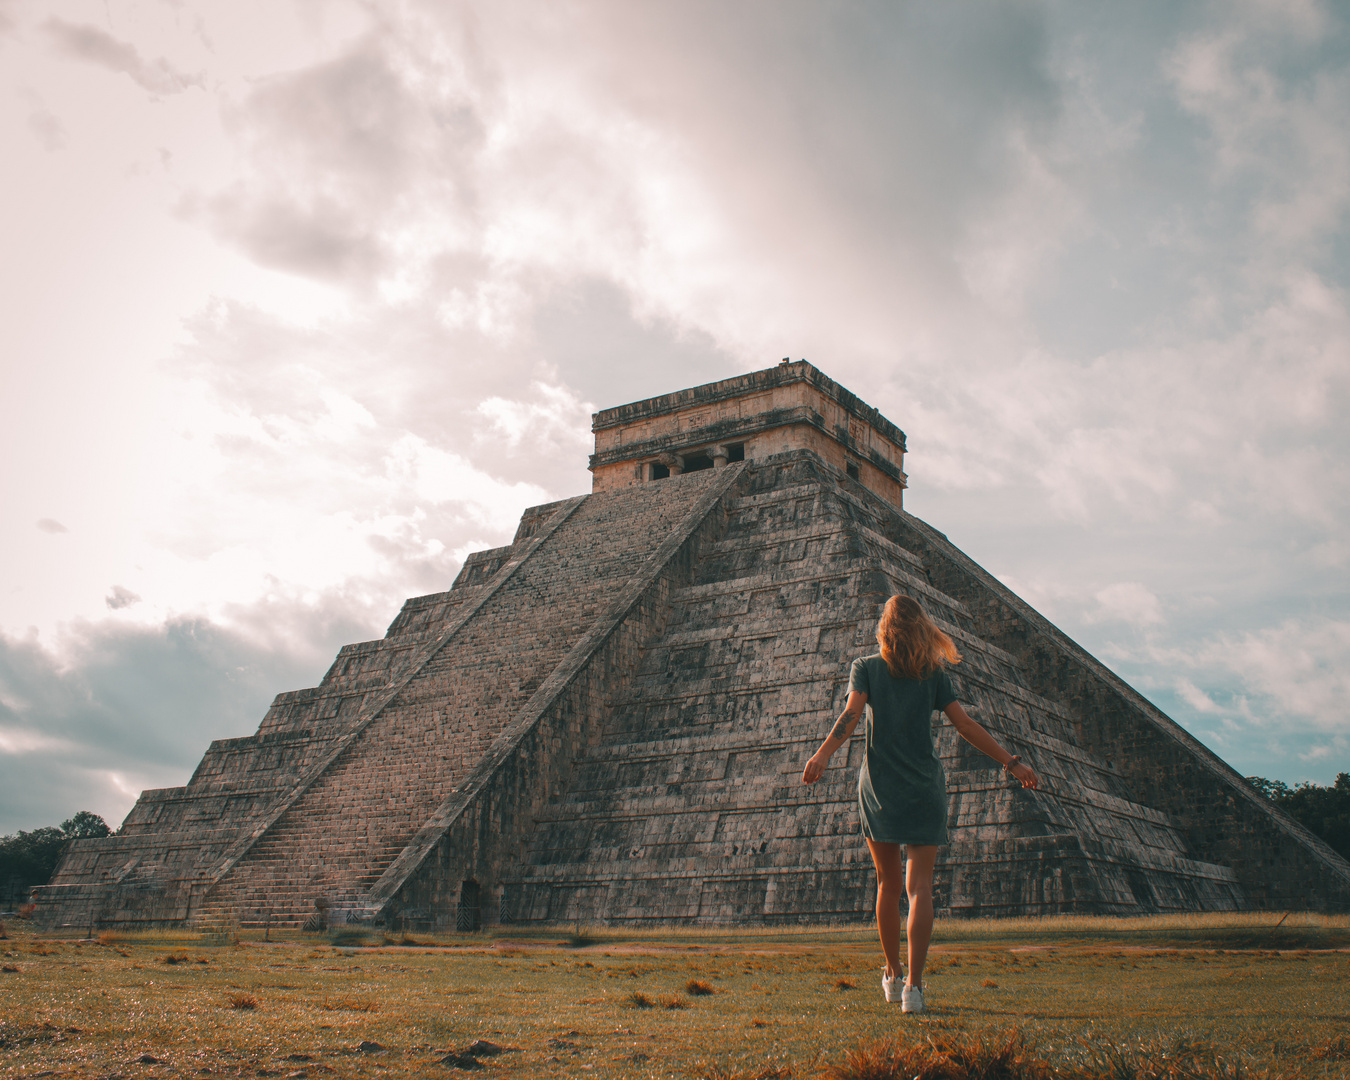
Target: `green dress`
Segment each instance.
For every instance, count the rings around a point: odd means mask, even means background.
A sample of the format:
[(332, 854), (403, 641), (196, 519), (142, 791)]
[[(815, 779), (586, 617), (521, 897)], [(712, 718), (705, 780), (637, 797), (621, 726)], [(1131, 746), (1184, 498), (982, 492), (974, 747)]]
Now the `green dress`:
[(878, 842), (920, 845), (934, 845), (947, 843), (947, 801), (945, 775), (933, 741), (931, 715), (956, 700), (946, 671), (940, 668), (925, 679), (893, 678), (880, 654), (854, 660), (850, 670), (849, 690), (867, 694), (869, 710), (865, 727), (866, 752), (859, 779), (859, 806), (863, 835)]

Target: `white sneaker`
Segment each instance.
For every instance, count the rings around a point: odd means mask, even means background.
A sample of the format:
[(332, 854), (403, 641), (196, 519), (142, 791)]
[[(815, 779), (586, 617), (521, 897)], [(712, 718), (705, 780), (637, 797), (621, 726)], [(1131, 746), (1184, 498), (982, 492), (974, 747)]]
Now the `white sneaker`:
[(884, 967), (881, 982), (885, 1000), (889, 1003), (901, 1002), (902, 992), (903, 972), (899, 975), (892, 977), (887, 977)]
[(902, 986), (902, 1013), (922, 1013), (925, 1007), (922, 987), (916, 987)]

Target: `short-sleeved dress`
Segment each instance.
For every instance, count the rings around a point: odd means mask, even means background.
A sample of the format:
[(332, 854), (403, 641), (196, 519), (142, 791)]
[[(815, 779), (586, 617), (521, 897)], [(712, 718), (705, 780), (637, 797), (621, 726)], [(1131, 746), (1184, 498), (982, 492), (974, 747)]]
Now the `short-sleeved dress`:
[(850, 670), (850, 690), (866, 693), (870, 709), (865, 728), (866, 752), (859, 779), (859, 807), (864, 837), (880, 842), (920, 845), (944, 844), (948, 841), (945, 774), (933, 741), (931, 715), (956, 700), (946, 671), (940, 668), (925, 679), (893, 678), (880, 654), (854, 660)]

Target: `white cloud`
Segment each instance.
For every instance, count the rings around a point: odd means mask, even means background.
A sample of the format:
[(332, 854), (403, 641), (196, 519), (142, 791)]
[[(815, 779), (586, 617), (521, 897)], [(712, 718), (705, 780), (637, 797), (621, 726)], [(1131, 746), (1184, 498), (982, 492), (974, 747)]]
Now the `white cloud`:
[(535, 485), (522, 482), (506, 484), (478, 469), (462, 456), (429, 445), (416, 435), (408, 434), (399, 439), (392, 447), (387, 462), (389, 475), (399, 483), (408, 485), (418, 497), (434, 504), (453, 502), (464, 504), (469, 515), (475, 522), (503, 530), (514, 524), (524, 506), (547, 501), (546, 492)]
[(114, 585), (105, 600), (105, 605), (112, 610), (118, 610), (130, 607), (140, 602), (142, 597), (121, 585)]
[(146, 60), (134, 45), (120, 40), (96, 26), (72, 23), (53, 17), (46, 22), (45, 27), (55, 44), (68, 55), (126, 75), (144, 89), (156, 94), (178, 94), (192, 86), (202, 86), (202, 75), (191, 75), (178, 71), (164, 59)]
[(1279, 716), (1292, 714), (1322, 731), (1350, 732), (1350, 622), (1327, 619), (1288, 619), (1277, 626), (1232, 637), (1224, 636), (1202, 649), (1196, 662), (1227, 670), (1254, 693), (1264, 698)]
[(17, 756), (41, 751), (56, 753), (71, 750), (71, 744), (66, 740), (52, 737), (31, 729), (0, 727), (0, 754)]
[[(1271, 254), (1313, 239), (1340, 220), (1350, 199), (1350, 149), (1338, 135), (1342, 125), (1350, 89), (1345, 70), (1324, 69), (1311, 79), (1286, 79), (1277, 71), (1289, 40), (1315, 47), (1326, 26), (1313, 31), (1305, 13), (1291, 5), (1289, 10), (1195, 34), (1176, 50), (1168, 67), (1183, 105), (1208, 124), (1217, 141), (1216, 163), (1223, 179), (1258, 178), (1263, 187), (1254, 204), (1253, 223)], [(1326, 22), (1324, 12), (1315, 22)]]
[(1199, 712), (1209, 714), (1217, 713), (1221, 711), (1219, 706), (1203, 691), (1194, 685), (1188, 678), (1178, 678), (1175, 685), (1178, 693), (1189, 706)]
[(1066, 234), (1084, 227), (1084, 209), (1067, 179), (1043, 158), (1041, 149), (1030, 144), (1024, 130), (1017, 129), (1009, 133), (1010, 175), (1016, 179), (1001, 196), (971, 216), (966, 237), (956, 256), (966, 283), (972, 293), (1006, 315), (1019, 316), (1025, 307), (1028, 290), (1034, 287), (1059, 250)]
[[(1332, 741), (1315, 745), (1307, 752), (1299, 755), (1300, 760), (1311, 763), (1327, 762), (1343, 765), (1350, 760), (1350, 739), (1343, 737), (1336, 737)], [(1344, 772), (1350, 770), (1343, 768), (1338, 771)]]
[(581, 400), (570, 388), (535, 382), (532, 387), (535, 400), (520, 400), (494, 396), (479, 403), (475, 411), (488, 421), (490, 436), (497, 446), (503, 445), (512, 452), (526, 446), (534, 453), (586, 455), (590, 447), (589, 425), (594, 406)]
[(1093, 594), (1098, 606), (1098, 611), (1087, 616), (1089, 622), (1115, 620), (1142, 627), (1162, 623), (1163, 616), (1159, 600), (1149, 589), (1139, 582), (1121, 582), (1104, 587)]

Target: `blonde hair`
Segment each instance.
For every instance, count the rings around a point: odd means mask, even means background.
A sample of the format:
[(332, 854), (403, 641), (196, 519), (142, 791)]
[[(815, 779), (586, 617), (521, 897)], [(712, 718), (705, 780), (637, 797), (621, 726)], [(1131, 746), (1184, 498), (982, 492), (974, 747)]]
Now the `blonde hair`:
[(946, 663), (959, 663), (962, 659), (949, 636), (938, 628), (918, 603), (909, 596), (897, 595), (888, 599), (877, 628), (876, 638), (883, 658), (892, 677), (920, 679), (926, 678)]

